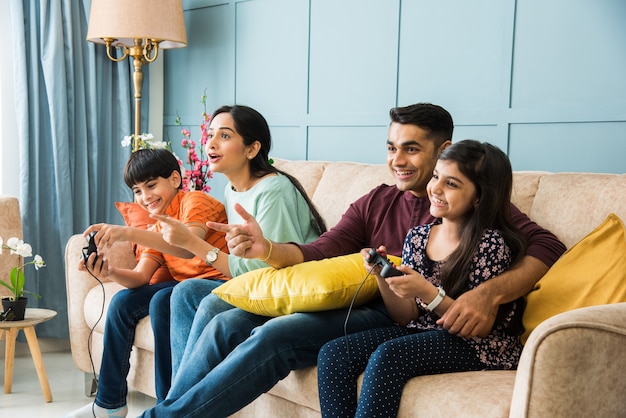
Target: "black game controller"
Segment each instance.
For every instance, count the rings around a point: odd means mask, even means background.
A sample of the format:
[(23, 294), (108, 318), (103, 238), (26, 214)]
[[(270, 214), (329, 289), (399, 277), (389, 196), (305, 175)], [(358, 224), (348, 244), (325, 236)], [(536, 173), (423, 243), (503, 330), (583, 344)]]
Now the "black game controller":
[(371, 249), (368, 254), (368, 258), (367, 261), (371, 264), (378, 265), (382, 267), (380, 274), (381, 277), (384, 278), (403, 275), (403, 273), (396, 269), (391, 261), (375, 250)]
[(98, 231), (92, 231), (87, 238), (88, 242), (88, 246), (87, 247), (83, 247), (82, 251), (85, 264), (86, 264), (89, 257), (92, 253), (96, 253), (96, 256), (92, 265), (92, 267), (96, 265), (95, 264), (98, 258), (98, 253), (94, 238), (97, 232)]

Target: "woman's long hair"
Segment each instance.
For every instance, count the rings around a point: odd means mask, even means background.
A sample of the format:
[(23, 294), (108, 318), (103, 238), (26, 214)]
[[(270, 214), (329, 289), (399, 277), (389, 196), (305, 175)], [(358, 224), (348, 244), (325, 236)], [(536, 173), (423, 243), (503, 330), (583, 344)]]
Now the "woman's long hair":
[(258, 153), (250, 162), (251, 175), (256, 178), (260, 178), (268, 174), (275, 173), (279, 173), (287, 177), (300, 193), (306, 202), (314, 219), (316, 228), (320, 235), (327, 230), (326, 225), (323, 219), (308, 196), (300, 182), (294, 177), (276, 168), (270, 164), (269, 158), (269, 154), (272, 144), (270, 130), (266, 120), (259, 112), (250, 107), (242, 105), (235, 105), (231, 106), (222, 106), (213, 112), (212, 117), (213, 118), (222, 113), (229, 113), (233, 119), (236, 131), (241, 135), (246, 146), (252, 145), (257, 140), (261, 145)]
[(467, 289), (471, 263), (478, 249), (485, 229), (496, 229), (501, 232), (506, 243), (512, 251), (513, 263), (521, 258), (525, 252), (526, 242), (524, 235), (512, 222), (511, 211), (512, 169), (508, 157), (498, 148), (490, 144), (472, 140), (464, 140), (447, 147), (439, 156), (440, 160), (456, 162), (460, 172), (472, 182), (476, 189), (478, 204), (468, 212), (459, 232), (460, 245), (452, 252), (442, 267), (441, 278), (443, 286), (451, 297), (457, 297)]

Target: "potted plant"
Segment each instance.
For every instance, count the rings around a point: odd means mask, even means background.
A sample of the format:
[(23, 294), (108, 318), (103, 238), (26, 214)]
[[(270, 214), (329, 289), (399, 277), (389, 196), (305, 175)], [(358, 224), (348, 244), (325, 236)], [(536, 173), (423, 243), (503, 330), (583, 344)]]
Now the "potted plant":
[[(24, 258), (28, 257), (32, 257), (32, 246), (15, 237), (9, 238), (5, 244), (0, 236), (0, 255), (2, 255), (2, 251), (6, 249), (10, 250), (10, 254), (19, 256), (17, 266), (11, 269), (8, 283), (4, 281), (0, 280), (0, 284), (8, 288), (13, 293), (10, 297), (2, 298), (2, 304), (6, 320), (23, 320), (27, 301), (25, 294), (31, 294), (37, 298), (41, 297), (40, 295), (24, 290), (24, 284), (25, 280), (24, 273), (24, 268), (30, 264), (34, 265), (36, 270), (45, 266), (45, 262), (40, 255), (35, 255), (32, 261), (24, 263)], [(7, 315), (12, 311), (14, 315)]]

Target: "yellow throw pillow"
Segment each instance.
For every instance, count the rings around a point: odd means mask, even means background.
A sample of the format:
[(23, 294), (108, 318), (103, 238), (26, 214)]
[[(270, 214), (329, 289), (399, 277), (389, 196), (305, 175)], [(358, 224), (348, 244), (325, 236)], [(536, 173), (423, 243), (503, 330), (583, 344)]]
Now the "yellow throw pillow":
[(602, 224), (566, 252), (551, 268), (527, 296), (527, 304), (523, 317), (524, 333), (521, 340), (524, 344), (532, 331), (543, 321), (557, 314), (577, 308), (622, 302), (626, 302), (626, 232), (623, 224), (619, 217), (611, 213)]
[[(212, 291), (225, 301), (248, 312), (266, 316), (279, 316), (299, 312), (313, 312), (349, 307), (355, 293), (367, 275), (361, 253), (302, 263), (281, 269), (265, 268), (252, 271), (233, 278)], [(366, 279), (355, 300), (355, 306), (366, 303), (378, 295), (378, 289), (374, 275)], [(389, 259), (397, 265), (401, 263), (400, 257), (389, 256)]]

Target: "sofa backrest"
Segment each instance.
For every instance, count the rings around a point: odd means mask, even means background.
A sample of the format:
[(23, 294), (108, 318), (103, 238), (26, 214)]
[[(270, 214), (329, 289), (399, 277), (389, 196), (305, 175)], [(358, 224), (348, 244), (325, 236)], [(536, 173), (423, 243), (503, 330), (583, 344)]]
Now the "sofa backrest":
[[(591, 173), (553, 173), (537, 171), (515, 171), (513, 183), (512, 201), (518, 208), (541, 226), (551, 231), (569, 248), (598, 226), (611, 212), (616, 214), (626, 222), (626, 175)], [(367, 164), (347, 162), (301, 161), (276, 160), (274, 166), (291, 174), (300, 181), (325, 220), (329, 228), (335, 225), (350, 204), (380, 184), (394, 184), (394, 180), (387, 166), (383, 164)]]

